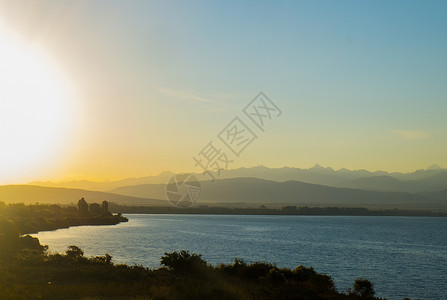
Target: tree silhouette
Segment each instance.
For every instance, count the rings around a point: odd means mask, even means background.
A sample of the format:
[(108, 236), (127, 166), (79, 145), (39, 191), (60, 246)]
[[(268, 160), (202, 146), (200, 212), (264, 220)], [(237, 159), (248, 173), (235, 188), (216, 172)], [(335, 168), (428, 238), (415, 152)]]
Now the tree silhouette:
[(17, 227), (13, 221), (9, 219), (5, 218), (0, 218), (0, 257), (4, 257), (3, 258), (11, 256), (18, 251), (20, 237), (20, 233)]
[(89, 211), (92, 216), (102, 216), (103, 212), (101, 206), (97, 203), (93, 203), (89, 204)]
[(373, 286), (373, 285), (369, 280), (361, 278), (357, 278), (354, 282), (354, 293), (360, 296), (367, 297), (373, 297), (375, 293)]
[(78, 202), (78, 212), (80, 216), (88, 216), (89, 214), (89, 208), (87, 203), (84, 198), (81, 198)]
[(161, 264), (165, 266), (171, 270), (181, 273), (186, 272), (190, 272), (194, 273), (203, 268), (207, 265), (205, 260), (202, 259), (202, 255), (193, 253), (190, 255), (189, 251), (181, 250), (180, 252), (164, 253), (164, 255), (161, 259)]
[(103, 201), (101, 207), (103, 216), (107, 216), (111, 214), (109, 210), (109, 203), (107, 201)]
[(74, 245), (70, 245), (66, 251), (66, 256), (71, 258), (74, 259), (78, 259), (82, 257), (83, 257), (84, 253), (83, 250), (78, 247)]

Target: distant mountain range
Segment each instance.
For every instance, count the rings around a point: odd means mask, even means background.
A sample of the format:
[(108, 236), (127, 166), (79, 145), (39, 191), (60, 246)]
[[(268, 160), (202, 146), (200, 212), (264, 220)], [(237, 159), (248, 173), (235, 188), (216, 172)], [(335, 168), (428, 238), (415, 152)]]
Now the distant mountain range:
[[(436, 165), (433, 165), (424, 170), (420, 170), (410, 173), (390, 173), (383, 171), (351, 170), (343, 169), (335, 170), (329, 167), (326, 168), (316, 164), (313, 168), (306, 169), (292, 168), (288, 167), (278, 168), (269, 168), (262, 166), (229, 170), (222, 170), (219, 176), (214, 172), (215, 177), (219, 179), (224, 179), (245, 177), (256, 178), (280, 182), (291, 181), (291, 180), (327, 186), (360, 189), (375, 191), (386, 191), (415, 193), (436, 192), (447, 190), (447, 169), (443, 169)], [(85, 181), (75, 181), (58, 183), (46, 182), (33, 182), (29, 184), (41, 186), (73, 188), (101, 191), (109, 191), (120, 187), (144, 184), (165, 184), (174, 174), (168, 171), (160, 174), (161, 175), (136, 178), (131, 178), (118, 181), (99, 182)], [(208, 180), (209, 177), (200, 174), (196, 174), (199, 180)]]
[[(420, 170), (410, 173), (390, 173), (382, 171), (371, 172), (366, 170), (354, 170), (325, 168), (318, 165), (308, 169), (290, 168), (269, 168), (262, 166), (221, 171), (220, 176), (214, 174), (217, 179), (213, 184), (206, 175), (196, 174), (201, 182), (202, 191), (198, 204), (229, 205), (234, 206), (267, 204), (271, 205), (324, 206), (345, 206), (375, 208), (425, 209), (447, 212), (447, 170), (434, 165), (424, 170)], [(83, 197), (90, 202), (108, 201), (126, 205), (151, 205), (164, 206), (169, 205), (165, 195), (166, 184), (174, 174), (170, 172), (165, 172), (160, 175), (106, 182), (74, 181), (62, 183), (34, 182), (29, 185), (16, 185), (0, 186), (0, 201), (8, 202), (41, 203), (59, 203), (63, 204), (76, 203), (79, 198)]]
[(150, 176), (138, 178), (131, 178), (120, 180), (114, 181), (110, 181), (98, 182), (85, 180), (73, 181), (60, 182), (42, 181), (36, 181), (28, 183), (30, 185), (52, 187), (57, 187), (70, 188), (91, 190), (98, 191), (107, 191), (118, 187), (131, 185), (146, 184), (155, 183), (153, 184), (161, 183), (165, 183), (175, 174), (168, 171), (155, 176)]
[[(423, 209), (436, 210), (447, 210), (447, 199), (435, 193), (427, 195), (398, 192), (388, 192), (368, 191), (356, 189), (332, 187), (294, 181), (278, 182), (255, 178), (232, 178), (230, 179), (221, 179), (214, 182), (208, 181), (201, 182), (202, 192), (199, 201), (203, 203), (225, 203), (229, 205), (256, 204), (290, 205), (305, 206), (340, 206), (377, 208)], [(112, 190), (113, 193), (138, 197), (164, 198), (165, 184), (144, 184), (140, 185), (123, 187)]]
[(282, 182), (292, 180), (334, 187), (338, 187), (360, 189), (375, 191), (388, 191), (417, 193), (447, 190), (447, 170), (434, 165), (424, 170), (420, 170), (410, 173), (390, 173), (382, 171), (371, 172), (366, 170), (355, 170), (353, 171), (345, 169), (336, 170), (316, 165), (309, 169), (287, 168), (272, 169), (261, 166), (252, 168), (221, 171), (219, 178), (251, 177)]

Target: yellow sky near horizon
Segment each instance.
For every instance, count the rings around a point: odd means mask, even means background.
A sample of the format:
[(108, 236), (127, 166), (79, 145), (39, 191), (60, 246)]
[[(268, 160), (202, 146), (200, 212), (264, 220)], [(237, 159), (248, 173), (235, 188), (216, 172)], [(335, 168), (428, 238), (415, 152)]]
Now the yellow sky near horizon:
[[(132, 5), (117, 1), (60, 1), (38, 0), (32, 1), (0, 1), (0, 184), (28, 182), (38, 180), (64, 181), (84, 179), (98, 181), (157, 175), (163, 171), (182, 172), (201, 172), (193, 159), (211, 141), (228, 154), (230, 169), (255, 166), (309, 168), (316, 164), (337, 169), (342, 168), (410, 172), (436, 164), (447, 168), (446, 75), (447, 64), (446, 21), (441, 12), (443, 8), (434, 4), (422, 7), (427, 12), (422, 24), (417, 17), (422, 8), (394, 4), (386, 10), (379, 4), (342, 3), (331, 12), (321, 5), (288, 2), (280, 5), (253, 6), (236, 3), (207, 5), (135, 1)], [(218, 134), (238, 115), (258, 136), (237, 158), (219, 139)], [(261, 90), (283, 111), (279, 117), (270, 119), (262, 132), (242, 111)]]

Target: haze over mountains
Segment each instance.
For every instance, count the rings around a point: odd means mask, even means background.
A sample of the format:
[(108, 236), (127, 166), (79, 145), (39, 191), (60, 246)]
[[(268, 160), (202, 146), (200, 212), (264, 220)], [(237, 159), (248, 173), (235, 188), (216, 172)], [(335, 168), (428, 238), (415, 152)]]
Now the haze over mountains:
[[(447, 170), (434, 165), (424, 170), (420, 170), (410, 173), (390, 173), (382, 171), (350, 170), (345, 169), (335, 170), (317, 165), (309, 169), (289, 168), (269, 168), (262, 166), (221, 171), (220, 176), (214, 174), (217, 179), (213, 184), (208, 176), (196, 174), (201, 182), (202, 192), (197, 205), (205, 204), (241, 206), (267, 204), (271, 205), (324, 206), (345, 206), (375, 208), (426, 209), (438, 211), (447, 211)], [(163, 206), (170, 205), (166, 198), (165, 191), (166, 183), (174, 174), (170, 172), (165, 172), (160, 175), (105, 182), (75, 181), (62, 183), (34, 182), (29, 185), (18, 185), (0, 186), (0, 201), (34, 203), (59, 203), (64, 204), (75, 203), (81, 196), (93, 202), (106, 200), (127, 205), (154, 205)]]
[[(388, 192), (368, 191), (356, 189), (331, 187), (294, 181), (279, 182), (247, 177), (241, 178), (220, 179), (214, 182), (208, 181), (201, 182), (202, 191), (199, 202), (206, 204), (217, 203), (231, 205), (265, 204), (276, 205), (321, 206), (333, 206), (379, 208), (386, 208), (447, 210), (447, 202), (443, 198), (435, 199), (427, 195), (423, 195), (399, 192)], [(139, 197), (149, 196), (153, 198), (164, 198), (165, 184), (144, 184), (142, 185), (130, 186), (114, 189), (113, 192), (117, 194)]]
[[(412, 193), (437, 192), (447, 190), (447, 169), (443, 169), (436, 165), (431, 166), (426, 169), (420, 170), (410, 173), (390, 173), (383, 171), (351, 170), (343, 169), (335, 170), (329, 167), (326, 168), (316, 164), (313, 168), (303, 169), (287, 167), (279, 168), (269, 168), (262, 166), (229, 170), (221, 170), (219, 177), (215, 172), (214, 175), (217, 179), (224, 179), (244, 177), (256, 178), (281, 182), (293, 180), (302, 182), (328, 186), (379, 191), (407, 192)], [(33, 182), (29, 184), (43, 186), (73, 188), (102, 191), (110, 191), (120, 187), (144, 184), (165, 184), (174, 174), (168, 171), (156, 176), (151, 176), (139, 178), (132, 178), (116, 181), (99, 182), (85, 181), (76, 181), (56, 183), (48, 182)], [(209, 177), (201, 174), (195, 174), (199, 180), (209, 180)]]
[(154, 183), (165, 183), (175, 174), (168, 171), (155, 176), (150, 176), (138, 178), (130, 178), (121, 180), (113, 181), (105, 181), (101, 182), (84, 180), (75, 181), (57, 182), (58, 183), (47, 181), (38, 181), (30, 182), (29, 185), (41, 186), (52, 187), (56, 187), (73, 188), (90, 190), (101, 191), (106, 191), (111, 190), (115, 188), (123, 186), (143, 184)]

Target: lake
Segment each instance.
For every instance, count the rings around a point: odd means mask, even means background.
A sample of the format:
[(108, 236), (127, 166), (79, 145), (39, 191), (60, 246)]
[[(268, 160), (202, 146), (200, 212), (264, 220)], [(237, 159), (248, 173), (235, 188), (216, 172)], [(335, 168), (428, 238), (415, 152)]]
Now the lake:
[(232, 263), (235, 258), (241, 258), (248, 262), (263, 261), (274, 263), (279, 267), (294, 268), (301, 264), (308, 267), (312, 266), (317, 272), (328, 274), (333, 278), (338, 290), (343, 291), (352, 286), (355, 278), (364, 277), (373, 282), (377, 296), (393, 299), (401, 299), (405, 297), (425, 299), (447, 299), (447, 218), (411, 217), (298, 216), (182, 215), (127, 215), (129, 222), (111, 226), (83, 226), (35, 234), (43, 244), (49, 245), (51, 251), (64, 252), (69, 245), (76, 245), (83, 249), (88, 257), (108, 253), (113, 256), (114, 263), (136, 264), (158, 269), (163, 253), (183, 249), (202, 254), (206, 261), (215, 265), (222, 263)]

